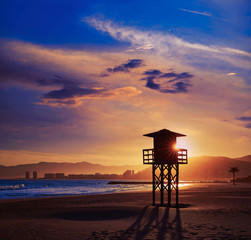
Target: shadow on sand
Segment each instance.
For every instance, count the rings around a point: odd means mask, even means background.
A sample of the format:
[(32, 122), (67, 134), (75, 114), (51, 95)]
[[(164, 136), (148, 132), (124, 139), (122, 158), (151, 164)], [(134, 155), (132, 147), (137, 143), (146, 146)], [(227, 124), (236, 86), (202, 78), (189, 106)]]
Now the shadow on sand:
[(130, 217), (137, 216), (140, 212), (141, 211), (137, 208), (133, 207), (128, 207), (124, 209), (120, 207), (89, 207), (88, 209), (84, 208), (85, 209), (78, 209), (74, 210), (66, 211), (62, 213), (56, 214), (52, 216), (60, 219), (78, 221), (105, 221), (122, 219)]
[[(120, 239), (124, 240), (129, 239), (139, 240), (148, 239), (153, 239), (160, 240), (169, 239), (176, 240), (183, 239), (182, 232), (182, 227), (180, 215), (180, 208), (172, 209), (156, 206), (154, 207), (147, 207), (143, 208), (135, 221), (127, 229), (114, 232), (103, 231), (99, 232), (97, 231), (93, 232), (91, 237), (87, 240), (100, 239)], [(187, 207), (190, 205), (181, 205), (179, 207)]]

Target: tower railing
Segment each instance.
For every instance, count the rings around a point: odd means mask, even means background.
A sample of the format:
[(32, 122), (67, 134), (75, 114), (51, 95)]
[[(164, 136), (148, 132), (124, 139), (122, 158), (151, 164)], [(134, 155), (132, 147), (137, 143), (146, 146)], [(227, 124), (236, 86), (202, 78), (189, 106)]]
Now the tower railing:
[[(156, 163), (154, 161), (154, 149), (143, 149), (143, 163), (146, 164), (152, 164)], [(180, 148), (176, 150), (177, 152), (177, 163), (180, 164), (187, 164), (188, 157), (187, 156), (187, 149), (184, 149)]]
[(187, 149), (184, 149), (180, 148), (176, 150), (178, 151), (177, 152), (178, 164), (187, 164), (188, 157), (187, 154)]
[(143, 163), (146, 164), (154, 164), (154, 149), (143, 149)]

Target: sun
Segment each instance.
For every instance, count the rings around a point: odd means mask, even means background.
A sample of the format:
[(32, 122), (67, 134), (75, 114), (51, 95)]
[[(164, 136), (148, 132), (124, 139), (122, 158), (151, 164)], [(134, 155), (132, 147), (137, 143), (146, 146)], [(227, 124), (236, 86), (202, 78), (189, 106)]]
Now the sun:
[(189, 143), (188, 143), (187, 139), (183, 138), (177, 138), (177, 142), (174, 147), (176, 150), (181, 149), (191, 149), (189, 147)]

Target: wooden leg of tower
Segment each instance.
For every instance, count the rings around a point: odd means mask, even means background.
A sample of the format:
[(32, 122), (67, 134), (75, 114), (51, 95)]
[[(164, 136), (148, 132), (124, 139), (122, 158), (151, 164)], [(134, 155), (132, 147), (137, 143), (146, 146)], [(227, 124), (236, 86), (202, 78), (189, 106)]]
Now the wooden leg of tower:
[(155, 206), (155, 188), (156, 190), (155, 183), (155, 166), (156, 165), (152, 164), (152, 188), (153, 186), (152, 191), (152, 196), (153, 206)]
[(178, 208), (179, 200), (179, 164), (177, 164), (176, 167), (176, 208)]
[(172, 165), (168, 164), (168, 206), (170, 209), (171, 205), (171, 166)]
[(164, 180), (163, 182), (164, 175), (163, 168), (163, 164), (161, 164), (160, 174), (161, 176), (160, 175), (161, 179), (161, 193), (160, 191), (161, 195), (161, 200), (160, 198), (161, 202), (161, 206), (163, 206), (164, 191)]

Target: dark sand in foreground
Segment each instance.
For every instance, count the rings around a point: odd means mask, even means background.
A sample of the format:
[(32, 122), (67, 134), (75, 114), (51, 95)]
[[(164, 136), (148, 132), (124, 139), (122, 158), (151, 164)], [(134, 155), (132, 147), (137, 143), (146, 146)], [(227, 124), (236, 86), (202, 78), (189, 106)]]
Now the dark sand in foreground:
[(7, 240), (15, 239), (19, 240), (26, 239), (41, 239), (45, 240), (61, 239), (81, 240), (92, 239), (133, 239), (137, 240), (146, 239), (236, 239), (251, 239), (251, 184), (239, 184), (234, 186), (229, 183), (222, 184), (198, 184), (189, 186), (180, 190), (180, 209), (154, 206), (151, 206), (151, 192), (143, 192), (108, 194), (34, 199), (20, 200), (0, 200), (0, 239)]

